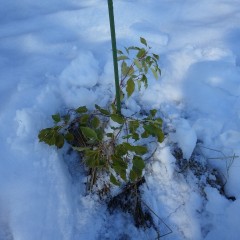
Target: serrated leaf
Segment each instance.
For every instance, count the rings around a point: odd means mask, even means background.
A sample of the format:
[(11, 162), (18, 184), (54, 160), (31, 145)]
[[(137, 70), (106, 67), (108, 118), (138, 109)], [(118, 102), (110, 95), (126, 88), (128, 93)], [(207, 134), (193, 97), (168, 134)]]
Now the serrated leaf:
[(146, 46), (147, 46), (147, 41), (142, 37), (140, 37), (140, 42)]
[(57, 123), (61, 121), (61, 118), (59, 114), (54, 114), (56, 115), (52, 115), (52, 119), (53, 119), (55, 123)]
[(153, 68), (151, 68), (151, 70), (156, 80), (158, 79), (158, 76), (157, 71)]
[(95, 103), (95, 108), (100, 111), (103, 115), (109, 116), (110, 114), (111, 113), (107, 110), (102, 108), (96, 104)]
[(62, 134), (57, 134), (55, 137), (55, 144), (58, 148), (62, 148), (64, 144), (64, 138)]
[(68, 142), (70, 142), (74, 140), (74, 138), (73, 134), (72, 134), (68, 132), (68, 133), (65, 134), (64, 137)]
[(117, 180), (113, 174), (111, 174), (110, 178), (110, 182), (117, 186), (120, 186), (121, 185), (119, 181)]
[(80, 127), (81, 130), (84, 136), (87, 138), (96, 140), (98, 138), (96, 132), (92, 129), (88, 127)]
[(123, 124), (125, 122), (123, 117), (121, 115), (117, 114), (111, 114), (110, 116), (113, 121), (118, 123), (119, 124)]
[(131, 78), (127, 81), (127, 85), (126, 89), (128, 97), (130, 97), (134, 91), (135, 89), (135, 84), (132, 78)]
[(82, 106), (78, 108), (75, 110), (77, 113), (85, 113), (89, 110), (85, 107), (87, 106)]

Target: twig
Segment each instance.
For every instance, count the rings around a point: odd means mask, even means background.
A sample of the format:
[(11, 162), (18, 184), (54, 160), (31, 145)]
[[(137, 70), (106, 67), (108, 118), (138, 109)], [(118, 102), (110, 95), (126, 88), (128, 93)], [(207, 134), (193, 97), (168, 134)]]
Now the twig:
[(158, 233), (160, 236), (157, 237), (158, 240), (160, 238), (158, 237), (163, 237), (172, 233), (173, 232), (171, 228), (156, 214), (143, 200), (141, 200), (142, 202), (149, 210), (151, 212), (160, 220), (160, 223), (161, 221), (164, 225), (169, 231), (168, 233), (161, 235)]

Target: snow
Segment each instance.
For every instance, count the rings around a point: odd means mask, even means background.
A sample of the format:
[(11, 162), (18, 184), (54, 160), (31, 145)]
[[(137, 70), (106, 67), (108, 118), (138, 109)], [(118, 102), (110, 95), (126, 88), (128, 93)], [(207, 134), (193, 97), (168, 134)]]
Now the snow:
[[(0, 0), (2, 2), (0, 10), (0, 101), (0, 141), (1, 157), (0, 180), (0, 240), (60, 239), (67, 240), (84, 239), (88, 240), (103, 239), (146, 239), (146, 233), (136, 228), (127, 214), (116, 213), (110, 216), (105, 205), (92, 196), (86, 196), (85, 191), (83, 170), (77, 164), (77, 157), (73, 153), (69, 155), (67, 146), (60, 151), (38, 142), (37, 136), (40, 129), (51, 126), (51, 115), (57, 112), (63, 112), (67, 109), (84, 105), (92, 109), (95, 103), (104, 107), (115, 95), (110, 34), (107, 7), (107, 1), (97, 0), (64, 0), (58, 1)], [(185, 239), (206, 240), (240, 240), (239, 224), (240, 220), (240, 180), (239, 176), (240, 158), (240, 107), (240, 48), (239, 44), (240, 0), (158, 0), (114, 0), (114, 6), (118, 49), (126, 46), (137, 45), (140, 37), (146, 38), (154, 51), (160, 55), (161, 78), (157, 81), (150, 75), (148, 89), (137, 94), (127, 101), (125, 113), (129, 114), (153, 108), (158, 109), (163, 118), (167, 136), (164, 142), (158, 145), (153, 157), (149, 162), (146, 173), (146, 185), (142, 186), (144, 200), (154, 211), (173, 231), (162, 239), (181, 240)], [(218, 171), (224, 184), (224, 192), (220, 192), (206, 182), (210, 179), (218, 181), (218, 177), (204, 172), (200, 178), (192, 172), (190, 163), (196, 157), (199, 168), (204, 164), (210, 169)], [(178, 169), (179, 159), (172, 153), (172, 148), (179, 146), (189, 169)]]

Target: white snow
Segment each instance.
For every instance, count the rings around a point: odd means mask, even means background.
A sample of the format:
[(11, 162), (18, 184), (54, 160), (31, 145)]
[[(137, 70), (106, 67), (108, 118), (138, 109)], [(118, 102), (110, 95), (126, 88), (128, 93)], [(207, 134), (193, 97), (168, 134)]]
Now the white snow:
[[(60, 151), (38, 142), (37, 136), (40, 129), (51, 126), (51, 115), (75, 107), (85, 105), (92, 109), (96, 103), (101, 106), (106, 105), (115, 95), (107, 1), (97, 0), (62, 0), (58, 1), (0, 0), (0, 101), (0, 146), (1, 152), (0, 185), (0, 240), (41, 240), (147, 239), (144, 231), (136, 229), (128, 216), (120, 213), (109, 215), (105, 206), (92, 197), (85, 195), (84, 178), (83, 170), (77, 164), (77, 157), (73, 154), (67, 154), (67, 146)], [(147, 168), (143, 196), (144, 200), (167, 224), (173, 232), (162, 239), (181, 240), (236, 240), (240, 239), (240, 180), (239, 176), (240, 162), (240, 41), (240, 0), (113, 0), (114, 6), (118, 49), (133, 45), (138, 45), (140, 36), (146, 38), (151, 46), (153, 51), (160, 55), (161, 78), (157, 81), (150, 75), (148, 89), (134, 95), (126, 104), (126, 114), (139, 112), (141, 108), (146, 109), (157, 108), (163, 117), (167, 133), (165, 141), (159, 145)], [(202, 175), (200, 179), (188, 170), (183, 173), (178, 168), (179, 159), (175, 158), (171, 151), (172, 145), (180, 147), (184, 157), (190, 165), (191, 156), (196, 153), (201, 155), (200, 162), (218, 171), (224, 184), (224, 196), (215, 188), (206, 183), (207, 173)], [(226, 197), (236, 197), (234, 201)]]

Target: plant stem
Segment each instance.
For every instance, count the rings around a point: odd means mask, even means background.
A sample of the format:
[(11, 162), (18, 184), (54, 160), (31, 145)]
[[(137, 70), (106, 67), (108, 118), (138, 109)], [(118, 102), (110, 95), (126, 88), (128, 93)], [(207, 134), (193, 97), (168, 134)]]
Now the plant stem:
[(111, 38), (112, 44), (113, 60), (115, 79), (116, 99), (117, 101), (117, 111), (120, 115), (121, 113), (121, 106), (120, 93), (119, 80), (118, 67), (117, 56), (116, 39), (115, 28), (114, 17), (113, 6), (113, 2), (112, 0), (108, 0), (109, 19), (110, 21)]

